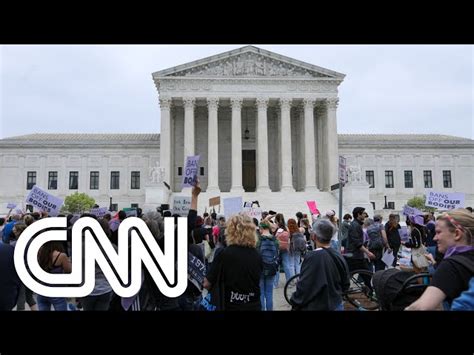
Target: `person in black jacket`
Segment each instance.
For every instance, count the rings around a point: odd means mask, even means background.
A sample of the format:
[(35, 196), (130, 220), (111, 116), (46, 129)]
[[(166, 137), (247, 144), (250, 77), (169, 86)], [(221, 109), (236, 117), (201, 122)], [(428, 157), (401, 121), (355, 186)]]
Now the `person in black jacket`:
[(394, 260), (392, 266), (395, 267), (397, 266), (398, 257), (398, 253), (401, 245), (401, 239), (399, 231), (402, 229), (399, 223), (399, 215), (395, 214), (390, 214), (388, 222), (385, 225), (385, 230), (389, 247), (389, 249), (393, 251)]
[(313, 239), (316, 245), (316, 249), (307, 253), (302, 264), (300, 276), (296, 289), (290, 300), (294, 310), (343, 310), (343, 306), (342, 293), (348, 290), (350, 285), (348, 265), (342, 256), (330, 247), (330, 242), (334, 232), (334, 227), (329, 220), (319, 219), (313, 225)]
[(375, 259), (375, 255), (367, 249), (364, 245), (364, 240), (362, 227), (364, 220), (364, 213), (365, 209), (362, 207), (356, 207), (353, 211), (353, 215), (354, 219), (351, 223), (349, 230), (348, 237), (348, 252), (353, 255), (348, 259), (349, 270), (355, 270), (364, 269), (369, 270), (367, 259), (366, 260), (365, 255), (367, 255), (369, 259)]
[(14, 247), (10, 245), (0, 242), (0, 311), (11, 311), (17, 303), (21, 285), (21, 283), (14, 266)]

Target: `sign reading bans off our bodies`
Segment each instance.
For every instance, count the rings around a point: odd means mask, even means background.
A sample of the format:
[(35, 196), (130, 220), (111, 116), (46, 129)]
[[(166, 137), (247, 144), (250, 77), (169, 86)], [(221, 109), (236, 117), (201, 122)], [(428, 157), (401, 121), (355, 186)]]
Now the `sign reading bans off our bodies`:
[(192, 187), (196, 185), (198, 176), (199, 164), (200, 155), (195, 155), (197, 156), (188, 156), (186, 160), (185, 168), (183, 176), (182, 187)]
[(426, 198), (425, 205), (430, 207), (434, 207), (443, 210), (450, 210), (458, 208), (464, 208), (465, 200), (465, 193), (450, 193), (438, 192), (430, 191)]
[(59, 214), (61, 206), (63, 205), (63, 200), (48, 193), (36, 186), (33, 186), (32, 190), (31, 190), (26, 199), (27, 203), (42, 211), (48, 212), (48, 214), (52, 216), (56, 216)]

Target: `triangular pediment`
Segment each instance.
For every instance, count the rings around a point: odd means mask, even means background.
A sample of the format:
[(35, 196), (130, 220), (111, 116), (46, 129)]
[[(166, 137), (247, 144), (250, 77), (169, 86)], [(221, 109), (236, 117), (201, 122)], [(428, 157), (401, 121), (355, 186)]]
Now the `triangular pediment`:
[(314, 78), (343, 79), (345, 75), (334, 71), (303, 62), (268, 51), (252, 46), (247, 46), (238, 49), (213, 56), (182, 65), (157, 72), (153, 74), (153, 78), (174, 77), (225, 77), (264, 77), (275, 78), (279, 77), (288, 78)]

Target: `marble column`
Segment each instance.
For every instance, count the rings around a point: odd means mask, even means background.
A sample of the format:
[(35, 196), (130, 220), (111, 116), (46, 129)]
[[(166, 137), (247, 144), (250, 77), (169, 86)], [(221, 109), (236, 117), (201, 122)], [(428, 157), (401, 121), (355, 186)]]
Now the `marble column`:
[(193, 98), (189, 97), (187, 98), (183, 98), (184, 106), (184, 153), (183, 168), (185, 165), (187, 155), (188, 156), (193, 156), (195, 153), (195, 131), (194, 127), (195, 127), (194, 111), (195, 99)]
[(160, 146), (160, 167), (164, 168), (164, 172), (163, 181), (167, 183), (171, 186), (175, 185), (171, 180), (172, 175), (171, 156), (172, 149), (171, 142), (171, 120), (170, 116), (171, 106), (171, 98), (160, 98), (161, 118)]
[(339, 160), (338, 149), (337, 121), (337, 117), (336, 113), (338, 104), (338, 98), (332, 99), (327, 99), (327, 131), (328, 143), (326, 147), (327, 159), (327, 181), (328, 187), (334, 184), (338, 183), (338, 164)]
[(270, 192), (269, 184), (268, 149), (268, 131), (267, 118), (268, 98), (257, 98), (256, 102), (258, 110), (257, 127), (258, 134), (257, 141), (257, 192)]
[(208, 183), (207, 192), (220, 193), (219, 189), (218, 180), (218, 112), (219, 98), (211, 97), (207, 98), (208, 108)]
[(304, 99), (304, 134), (305, 156), (305, 191), (317, 191), (316, 182), (316, 161), (314, 145), (314, 111), (315, 99)]
[(232, 120), (231, 124), (232, 128), (231, 149), (232, 158), (231, 167), (232, 165), (231, 174), (232, 174), (231, 181), (231, 192), (240, 194), (244, 192), (242, 181), (242, 138), (241, 117), (242, 103), (244, 101), (240, 98), (231, 98), (232, 116)]
[(292, 101), (291, 99), (284, 98), (280, 99), (281, 117), (281, 138), (280, 142), (281, 160), (281, 192), (294, 192), (295, 190), (293, 186), (292, 161), (291, 127), (290, 114), (291, 105)]

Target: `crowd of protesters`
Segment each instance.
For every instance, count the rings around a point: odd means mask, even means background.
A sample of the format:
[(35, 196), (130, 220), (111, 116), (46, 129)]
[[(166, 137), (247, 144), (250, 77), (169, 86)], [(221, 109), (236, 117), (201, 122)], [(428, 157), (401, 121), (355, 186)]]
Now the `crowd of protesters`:
[[(48, 218), (46, 213), (9, 214), (0, 220), (0, 310), (25, 310), (25, 303), (32, 310), (70, 310), (74, 309), (130, 311), (141, 310), (274, 310), (274, 292), (282, 292), (279, 278), (285, 276), (285, 281), (299, 273), (300, 278), (291, 300), (293, 310), (344, 310), (343, 294), (349, 287), (350, 271), (364, 269), (375, 272), (398, 267), (398, 255), (402, 248), (418, 249), (426, 246), (427, 268), (418, 268), (412, 256), (413, 267), (416, 272), (432, 272), (432, 281), (421, 297), (406, 309), (411, 310), (437, 309), (441, 303), (444, 309), (473, 310), (474, 228), (474, 216), (470, 209), (455, 209), (435, 217), (431, 212), (421, 216), (409, 216), (406, 221), (409, 231), (409, 240), (402, 240), (399, 214), (391, 214), (385, 224), (381, 215), (369, 216), (362, 207), (357, 207), (340, 221), (332, 209), (320, 215), (308, 215), (298, 212), (286, 219), (284, 215), (273, 211), (263, 212), (260, 221), (242, 213), (226, 218), (215, 213), (198, 215), (197, 204), (200, 188), (198, 183), (192, 190), (192, 198), (188, 217), (188, 254), (203, 267), (203, 283), (199, 284), (189, 278), (186, 291), (178, 298), (169, 298), (161, 293), (147, 269), (143, 268), (142, 286), (138, 294), (129, 298), (122, 298), (115, 293), (100, 268), (96, 264), (94, 289), (87, 297), (72, 299), (48, 297), (35, 294), (21, 283), (14, 268), (13, 257), (16, 242), (28, 226), (43, 218)], [(78, 218), (86, 216), (96, 219), (116, 250), (118, 245), (118, 228), (127, 215), (123, 210), (114, 215), (108, 214), (100, 218), (88, 213), (78, 216), (67, 214), (67, 242), (49, 241), (39, 249), (38, 262), (42, 269), (50, 273), (70, 273), (72, 268), (71, 259), (71, 230)], [(159, 246), (164, 250), (164, 217), (180, 217), (162, 209), (144, 214), (139, 208), (136, 216), (143, 219)], [(393, 254), (393, 264), (387, 265), (382, 259), (387, 252)]]

